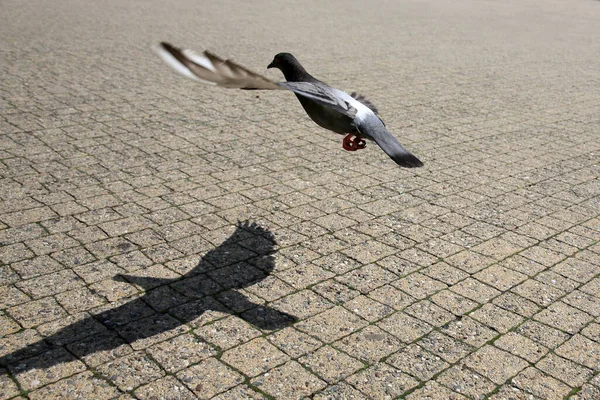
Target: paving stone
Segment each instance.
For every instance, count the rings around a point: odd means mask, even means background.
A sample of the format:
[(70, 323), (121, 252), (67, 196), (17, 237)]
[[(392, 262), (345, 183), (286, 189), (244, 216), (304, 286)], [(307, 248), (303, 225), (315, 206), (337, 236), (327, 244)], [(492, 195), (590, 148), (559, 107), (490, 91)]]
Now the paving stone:
[(504, 383), (510, 378), (529, 365), (525, 360), (488, 345), (483, 347), (465, 359), (465, 365), (499, 385)]
[(552, 304), (534, 316), (535, 320), (542, 322), (552, 327), (574, 334), (578, 332), (594, 318), (586, 313), (578, 310), (562, 302), (557, 302)]
[(33, 399), (72, 399), (83, 398), (106, 399), (110, 399), (114, 398), (120, 394), (118, 390), (107, 382), (94, 376), (91, 372), (88, 371), (75, 375), (46, 386), (40, 389), (36, 390), (29, 394), (29, 397)]
[(546, 376), (539, 370), (533, 367), (529, 367), (512, 379), (512, 384), (537, 396), (546, 399), (563, 399), (570, 391), (570, 387), (551, 377)]
[(466, 397), (458, 393), (453, 392), (434, 381), (430, 381), (432, 382), (427, 382), (424, 386), (416, 390), (407, 396), (406, 398), (411, 400), (422, 399), (443, 400), (441, 399), (460, 400), (466, 399)]
[(450, 365), (438, 356), (428, 352), (418, 345), (414, 344), (411, 344), (391, 356), (387, 361), (388, 363), (404, 372), (409, 374), (421, 381), (426, 381), (449, 366)]
[(233, 370), (214, 358), (209, 358), (199, 363), (181, 371), (175, 376), (183, 383), (199, 398), (204, 399), (208, 399), (233, 387), (243, 382), (243, 377)]
[(66, 316), (66, 313), (54, 299), (50, 297), (47, 297), (43, 299), (34, 301), (21, 305), (16, 306), (8, 309), (8, 313), (20, 323), (23, 327), (28, 328)]
[(451, 290), (465, 297), (477, 302), (482, 303), (486, 302), (500, 294), (500, 292), (492, 287), (482, 283), (475, 279), (468, 278), (452, 286)]
[(519, 324), (523, 321), (523, 318), (518, 315), (502, 309), (492, 304), (488, 303), (470, 314), (469, 316), (478, 321), (481, 322), (499, 332), (505, 333)]
[(566, 333), (548, 326), (532, 320), (528, 320), (521, 325), (516, 330), (516, 332), (524, 335), (548, 348), (553, 349), (567, 340), (571, 336)]
[(548, 352), (548, 349), (540, 345), (528, 338), (513, 332), (509, 332), (502, 336), (494, 342), (495, 346), (527, 360), (532, 363), (536, 362)]
[(474, 350), (472, 346), (468, 345), (437, 331), (434, 331), (420, 340), (419, 342), (419, 346), (439, 356), (446, 361), (453, 364), (463, 358)]
[(410, 316), (402, 312), (398, 312), (384, 319), (377, 323), (377, 326), (390, 333), (405, 343), (409, 343), (423, 336), (432, 330), (434, 327), (425, 322)]
[(85, 370), (85, 366), (64, 349), (59, 348), (22, 361), (14, 366), (10, 367), (11, 372), (15, 377), (20, 385), (25, 390), (33, 390), (52, 382), (58, 381), (63, 378)]
[(164, 376), (164, 371), (146, 355), (142, 352), (136, 352), (124, 357), (119, 358), (97, 367), (96, 370), (122, 390), (129, 391), (134, 389), (142, 384), (150, 382)]
[(378, 363), (365, 370), (359, 372), (347, 378), (346, 381), (353, 386), (369, 397), (382, 398), (388, 397), (392, 398), (400, 396), (418, 385), (418, 381), (403, 372), (384, 363)]
[(497, 297), (493, 300), (493, 304), (508, 311), (515, 313), (528, 318), (534, 315), (538, 311), (540, 310), (540, 307), (533, 302), (511, 292), (506, 292), (501, 295)]
[(343, 337), (348, 335), (366, 325), (368, 323), (361, 318), (340, 307), (335, 307), (299, 323), (295, 325), (299, 330), (310, 333), (321, 340), (326, 343), (330, 343)]
[(399, 339), (375, 326), (371, 325), (361, 330), (334, 343), (334, 346), (344, 351), (350, 355), (368, 364), (372, 364), (380, 360), (401, 347), (402, 345)]
[(216, 351), (210, 346), (198, 338), (188, 333), (165, 341), (154, 345), (147, 350), (154, 360), (169, 373), (174, 373), (180, 370), (207, 358), (216, 355)]
[(252, 377), (268, 371), (272, 368), (284, 363), (289, 359), (286, 355), (271, 344), (265, 338), (257, 338), (223, 353), (220, 359), (248, 376)]
[(322, 342), (311, 336), (301, 332), (291, 327), (287, 327), (267, 337), (268, 340), (291, 357), (293, 358), (297, 358), (318, 348), (322, 345)]
[(248, 341), (260, 335), (260, 331), (254, 328), (244, 321), (236, 317), (229, 317), (215, 322), (215, 323), (200, 327), (193, 332), (208, 342), (217, 346), (222, 349), (227, 349), (238, 345)]
[(363, 400), (368, 399), (368, 397), (352, 387), (352, 386), (344, 382), (342, 382), (337, 384), (329, 386), (322, 391), (314, 395), (312, 399), (319, 400), (332, 400), (340, 398), (351, 400)]
[(326, 383), (300, 366), (296, 361), (291, 361), (281, 366), (272, 370), (267, 374), (262, 375), (256, 378), (252, 382), (253, 385), (262, 390), (277, 398), (300, 398), (311, 394), (326, 387)]
[(391, 307), (373, 300), (365, 296), (361, 295), (345, 303), (344, 306), (349, 310), (357, 314), (368, 321), (373, 322), (382, 318), (390, 314), (394, 311)]
[(470, 370), (463, 365), (459, 364), (448, 369), (441, 373), (436, 380), (439, 383), (451, 389), (456, 392), (476, 399), (483, 398), (486, 394), (491, 392), (495, 389), (496, 385), (486, 378)]
[(404, 312), (430, 324), (438, 327), (446, 324), (455, 319), (455, 316), (451, 313), (447, 311), (428, 300), (423, 300), (413, 304), (405, 309)]
[(551, 353), (536, 363), (536, 367), (542, 371), (563, 382), (572, 387), (578, 387), (582, 385), (591, 378), (592, 374), (591, 370), (568, 360)]
[(135, 390), (135, 394), (138, 399), (154, 399), (158, 398), (163, 399), (179, 399), (184, 400), (197, 398), (188, 388), (174, 377), (172, 376), (168, 376), (154, 381)]
[(324, 346), (318, 350), (302, 357), (298, 361), (327, 382), (330, 383), (336, 382), (351, 374), (364, 366), (361, 362), (329, 346)]
[(560, 356), (592, 369), (596, 371), (600, 370), (600, 344), (589, 339), (581, 335), (577, 334), (571, 338), (566, 342), (556, 349), (555, 353)]

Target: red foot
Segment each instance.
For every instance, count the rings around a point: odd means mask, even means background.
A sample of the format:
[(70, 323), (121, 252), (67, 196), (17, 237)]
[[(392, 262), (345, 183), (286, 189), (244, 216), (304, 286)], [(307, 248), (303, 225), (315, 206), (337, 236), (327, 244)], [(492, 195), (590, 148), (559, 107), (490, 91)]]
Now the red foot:
[(364, 149), (366, 146), (366, 141), (360, 137), (356, 137), (355, 138), (353, 134), (348, 134), (343, 140), (343, 148), (347, 151), (355, 151), (360, 149)]

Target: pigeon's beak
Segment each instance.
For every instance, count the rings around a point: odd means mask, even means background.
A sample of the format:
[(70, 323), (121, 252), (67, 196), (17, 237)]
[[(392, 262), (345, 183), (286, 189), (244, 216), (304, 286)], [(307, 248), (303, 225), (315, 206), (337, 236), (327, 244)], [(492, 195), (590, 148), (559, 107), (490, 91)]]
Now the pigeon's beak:
[(275, 60), (273, 60), (267, 67), (267, 69), (275, 68), (276, 67), (275, 62)]

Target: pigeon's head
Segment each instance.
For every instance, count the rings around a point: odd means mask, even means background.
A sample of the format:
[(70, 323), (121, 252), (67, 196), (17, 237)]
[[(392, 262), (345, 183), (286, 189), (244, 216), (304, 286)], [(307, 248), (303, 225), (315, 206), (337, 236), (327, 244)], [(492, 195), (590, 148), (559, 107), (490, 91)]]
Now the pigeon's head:
[(292, 66), (299, 64), (296, 58), (292, 54), (288, 53), (280, 53), (275, 56), (273, 60), (267, 67), (268, 69), (273, 68), (279, 68), (282, 72), (286, 69)]

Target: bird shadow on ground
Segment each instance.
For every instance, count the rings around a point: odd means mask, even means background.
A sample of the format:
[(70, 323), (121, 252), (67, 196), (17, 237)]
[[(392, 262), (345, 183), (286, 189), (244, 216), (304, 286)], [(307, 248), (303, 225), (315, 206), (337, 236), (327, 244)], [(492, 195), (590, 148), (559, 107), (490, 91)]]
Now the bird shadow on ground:
[(254, 303), (243, 294), (235, 290), (249, 286), (266, 278), (275, 268), (273, 253), (276, 243), (273, 234), (267, 229), (246, 221), (238, 223), (234, 232), (221, 245), (205, 254), (197, 266), (180, 278), (169, 279), (124, 275), (118, 275), (113, 279), (136, 284), (145, 290), (143, 295), (123, 302), (120, 306), (90, 315), (58, 330), (53, 334), (14, 351), (0, 345), (0, 366), (7, 367), (15, 374), (34, 369), (43, 369), (76, 359), (83, 359), (95, 353), (112, 351), (122, 346), (176, 329), (198, 318), (208, 310), (238, 315), (242, 319), (263, 330), (280, 329), (297, 321), (294, 316)]

